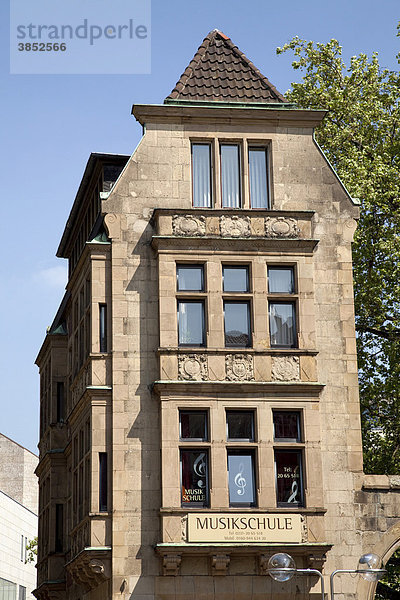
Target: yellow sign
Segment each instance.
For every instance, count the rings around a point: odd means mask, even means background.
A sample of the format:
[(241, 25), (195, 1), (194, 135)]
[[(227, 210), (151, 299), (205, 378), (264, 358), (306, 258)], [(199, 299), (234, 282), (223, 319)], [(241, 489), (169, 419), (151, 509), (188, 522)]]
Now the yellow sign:
[(222, 514), (188, 513), (188, 542), (218, 542), (251, 543), (277, 542), (282, 543), (301, 543), (302, 539), (301, 515), (297, 514), (235, 513)]

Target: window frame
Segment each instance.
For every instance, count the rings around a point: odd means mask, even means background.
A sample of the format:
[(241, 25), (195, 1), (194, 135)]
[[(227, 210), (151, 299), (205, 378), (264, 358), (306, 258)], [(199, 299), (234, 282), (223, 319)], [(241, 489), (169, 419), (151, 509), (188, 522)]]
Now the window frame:
[[(252, 315), (252, 303), (250, 297), (245, 298), (235, 297), (223, 297), (223, 311), (224, 333), (224, 348), (251, 348), (253, 344), (253, 338)], [(247, 315), (248, 333), (246, 334), (248, 337), (248, 344), (227, 344), (226, 317), (226, 304), (242, 304), (247, 305)]]
[[(298, 308), (299, 300), (298, 288), (297, 265), (292, 263), (291, 264), (279, 263), (267, 263), (267, 291), (268, 313), (268, 331), (269, 341), (271, 349), (292, 349), (299, 348), (299, 333), (300, 328), (299, 319), (299, 312)], [(274, 305), (292, 305), (293, 329), (293, 344), (283, 344), (273, 343), (271, 329), (271, 310)], [(287, 269), (291, 271), (292, 275), (293, 292), (270, 292), (270, 270), (274, 269)]]
[[(242, 508), (258, 507), (258, 474), (257, 453), (257, 447), (251, 446), (244, 446), (240, 447), (228, 445), (226, 449), (227, 463), (227, 474), (228, 502), (230, 508), (237, 508), (244, 507)], [(231, 499), (231, 493), (229, 469), (229, 456), (251, 456), (251, 472), (252, 478), (253, 500), (250, 502), (233, 502)], [(238, 475), (242, 475), (242, 473), (238, 473)]]
[[(196, 442), (209, 442), (210, 437), (209, 428), (209, 411), (206, 409), (187, 409), (183, 408), (179, 410), (179, 441), (184, 443), (189, 442), (191, 443)], [(204, 416), (204, 422), (205, 438), (182, 437), (182, 423), (181, 418), (183, 414), (187, 414), (189, 413)]]
[[(243, 179), (243, 141), (229, 140), (218, 140), (219, 154), (219, 176), (220, 180), (219, 184), (220, 192), (220, 204), (222, 209), (235, 210), (242, 209), (244, 208)], [(237, 162), (238, 172), (237, 182), (238, 190), (238, 206), (229, 206), (224, 204), (223, 176), (222, 155), (222, 148), (225, 146), (237, 147), (238, 153), (238, 158)]]
[[(225, 408), (226, 432), (226, 439), (227, 443), (256, 443), (256, 415), (255, 410), (251, 409), (245, 409), (241, 410), (232, 408)], [(252, 438), (235, 438), (229, 437), (229, 432), (228, 415), (231, 414), (250, 414), (252, 417), (251, 427), (252, 429)]]
[[(206, 300), (203, 298), (195, 299), (197, 298), (187, 298), (177, 297), (177, 321), (178, 343), (178, 347), (183, 348), (187, 348), (194, 347), (192, 348), (206, 347)], [(188, 304), (200, 304), (202, 307), (202, 333), (201, 335), (202, 339), (201, 343), (184, 343), (180, 342), (180, 336), (181, 330), (180, 319), (179, 317), (180, 313), (179, 309), (180, 305), (185, 303)]]
[[(252, 210), (271, 210), (271, 182), (270, 155), (270, 144), (254, 143), (247, 141), (247, 154), (248, 176), (248, 185), (249, 207)], [(267, 205), (264, 207), (253, 207), (252, 204), (251, 178), (250, 153), (251, 151), (258, 151), (264, 150), (265, 155), (265, 159), (266, 189), (266, 193)]]
[[(192, 207), (201, 209), (208, 208), (213, 208), (215, 203), (214, 200), (214, 187), (213, 183), (214, 175), (214, 166), (213, 145), (212, 141), (196, 140), (191, 140), (191, 187)], [(199, 205), (195, 203), (194, 180), (194, 157), (193, 150), (194, 146), (207, 146), (209, 149), (209, 171), (210, 175), (209, 180), (209, 195), (210, 201), (208, 206)]]
[[(305, 485), (304, 456), (304, 447), (274, 447), (274, 468), (275, 476), (276, 498), (277, 508), (305, 508)], [(295, 503), (296, 502), (280, 501), (279, 498), (278, 480), (277, 463), (277, 456), (284, 453), (295, 454), (299, 457), (300, 474), (299, 477), (300, 497), (300, 501)]]
[[(196, 509), (201, 508), (210, 508), (210, 491), (211, 487), (210, 483), (211, 477), (210, 469), (211, 465), (210, 454), (210, 445), (200, 446), (194, 446), (190, 443), (187, 445), (180, 445), (179, 450), (179, 463), (180, 485), (180, 504), (182, 508), (188, 509), (192, 508)], [(190, 501), (185, 502), (183, 496), (184, 496), (183, 491), (184, 487), (183, 480), (183, 464), (182, 457), (185, 452), (187, 453), (192, 452), (198, 452), (200, 458), (200, 453), (204, 453), (206, 457), (205, 486), (205, 502), (197, 501), (190, 502)]]

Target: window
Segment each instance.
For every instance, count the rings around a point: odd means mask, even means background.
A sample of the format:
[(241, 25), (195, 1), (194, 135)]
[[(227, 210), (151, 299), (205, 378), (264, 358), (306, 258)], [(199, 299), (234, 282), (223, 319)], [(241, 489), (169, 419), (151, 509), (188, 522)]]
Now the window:
[(24, 562), (25, 560), (25, 541), (24, 543), (25, 538), (24, 535), (21, 535), (21, 541), (20, 554), (20, 558), (21, 562)]
[[(274, 411), (273, 414), (275, 449), (274, 448), (275, 464), (276, 490), (277, 494), (277, 505), (283, 507), (288, 506), (304, 506), (302, 452), (301, 448), (291, 446), (301, 442), (300, 412)], [(281, 448), (278, 444), (285, 444), (292, 444), (287, 448)]]
[(65, 406), (64, 387), (64, 383), (62, 382), (57, 382), (57, 400), (56, 413), (57, 423), (63, 423), (65, 418)]
[(26, 587), (20, 585), (19, 588), (19, 600), (26, 600)]
[(234, 440), (237, 441), (245, 441), (250, 442), (254, 441), (254, 413), (251, 411), (233, 411), (229, 410), (226, 414), (227, 434), (227, 440), (230, 441)]
[(224, 315), (225, 337), (225, 347), (247, 347), (251, 346), (250, 317), (250, 301), (224, 301)]
[(212, 206), (212, 187), (211, 164), (211, 145), (207, 143), (193, 143), (191, 147), (192, 157), (192, 188), (193, 206), (209, 208)]
[(16, 600), (17, 588), (16, 584), (5, 579), (0, 577), (0, 599), (3, 600)]
[(56, 509), (55, 532), (55, 552), (63, 552), (63, 536), (64, 538), (63, 530), (64, 526), (63, 521), (63, 504), (56, 504)]
[(178, 291), (189, 291), (204, 292), (204, 272), (203, 265), (177, 265), (177, 287)]
[(208, 441), (207, 411), (180, 411), (179, 415), (180, 417), (180, 439), (186, 441)]
[(222, 207), (231, 208), (241, 208), (241, 192), (240, 169), (240, 149), (238, 144), (221, 144), (220, 147), (221, 171), (221, 185)]
[(99, 454), (99, 512), (106, 512), (108, 509), (107, 495), (108, 487), (108, 480), (107, 457), (107, 453), (101, 451)]
[(223, 292), (249, 292), (249, 270), (247, 266), (223, 266)]
[(268, 158), (267, 149), (262, 147), (249, 147), (249, 173), (250, 195), (250, 202), (251, 208), (258, 209), (265, 209), (269, 208), (268, 179)]
[[(269, 303), (269, 321), (270, 339), (271, 347), (290, 348), (297, 347), (296, 316), (296, 303), (293, 301), (287, 301), (286, 298), (295, 294), (294, 271), (293, 267), (268, 267), (268, 281)], [(282, 297), (275, 300), (276, 294)]]
[[(192, 298), (188, 299), (184, 298), (178, 298), (177, 312), (178, 326), (178, 344), (181, 346), (205, 346), (205, 300)], [(205, 291), (204, 280), (204, 269), (203, 265), (177, 265), (177, 288), (178, 292), (189, 292), (196, 293)]]
[(203, 507), (207, 507), (209, 503), (209, 486), (208, 463), (208, 448), (200, 449), (181, 449), (180, 454), (181, 482), (181, 503), (183, 507), (188, 506)]
[(242, 450), (228, 449), (228, 474), (229, 502), (230, 506), (255, 506), (255, 484), (254, 461), (254, 450)]
[(180, 346), (205, 346), (205, 331), (204, 308), (204, 302), (191, 300), (185, 301), (178, 300), (178, 341)]
[(107, 304), (99, 304), (99, 348), (100, 352), (105, 353), (107, 352)]
[(300, 415), (298, 412), (278, 411), (273, 411), (274, 439), (281, 442), (301, 442), (300, 421)]

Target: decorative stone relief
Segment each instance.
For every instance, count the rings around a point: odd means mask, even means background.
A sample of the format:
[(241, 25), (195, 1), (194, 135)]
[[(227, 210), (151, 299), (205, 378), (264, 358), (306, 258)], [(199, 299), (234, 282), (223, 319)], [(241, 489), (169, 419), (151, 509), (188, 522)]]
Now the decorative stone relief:
[(230, 556), (227, 554), (217, 554), (212, 555), (211, 559), (212, 575), (227, 575), (227, 573), (230, 561)]
[(206, 222), (204, 216), (182, 215), (174, 215), (172, 219), (173, 234), (181, 236), (204, 236), (206, 232)]
[(186, 355), (178, 356), (178, 380), (199, 381), (203, 381), (208, 380), (208, 369), (207, 356), (204, 354), (190, 354)]
[(239, 354), (227, 354), (225, 358), (226, 375), (226, 379), (232, 381), (254, 381), (253, 357), (251, 355)]
[(272, 356), (272, 362), (271, 377), (272, 381), (300, 381), (300, 370), (299, 357), (295, 356)]
[(280, 237), (295, 238), (299, 236), (300, 230), (297, 224), (297, 220), (293, 218), (285, 217), (265, 217), (265, 231), (266, 237)]
[(107, 232), (109, 238), (114, 239), (119, 239), (121, 227), (120, 218), (117, 214), (109, 213), (104, 216), (104, 222)]
[(181, 518), (181, 538), (183, 541), (187, 541), (187, 536), (188, 518), (186, 514), (185, 516)]
[(105, 567), (103, 562), (99, 560), (95, 559), (92, 559), (89, 563), (89, 567), (94, 573), (99, 574), (104, 574), (105, 572)]
[(182, 558), (182, 554), (171, 553), (163, 556), (163, 576), (178, 576)]
[(250, 224), (250, 217), (234, 216), (224, 216), (224, 215), (220, 217), (220, 229), (222, 237), (232, 237), (236, 238), (241, 237), (248, 237), (251, 235)]

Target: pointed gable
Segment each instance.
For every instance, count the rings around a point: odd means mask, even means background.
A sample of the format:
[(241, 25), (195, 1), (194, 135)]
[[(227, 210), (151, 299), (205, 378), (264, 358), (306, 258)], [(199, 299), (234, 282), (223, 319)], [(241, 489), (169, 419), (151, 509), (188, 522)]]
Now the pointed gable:
[(169, 96), (165, 99), (165, 103), (184, 101), (207, 101), (257, 103), (288, 103), (284, 97), (237, 47), (232, 42), (228, 37), (218, 30), (213, 30), (205, 38), (194, 57), (184, 72)]

